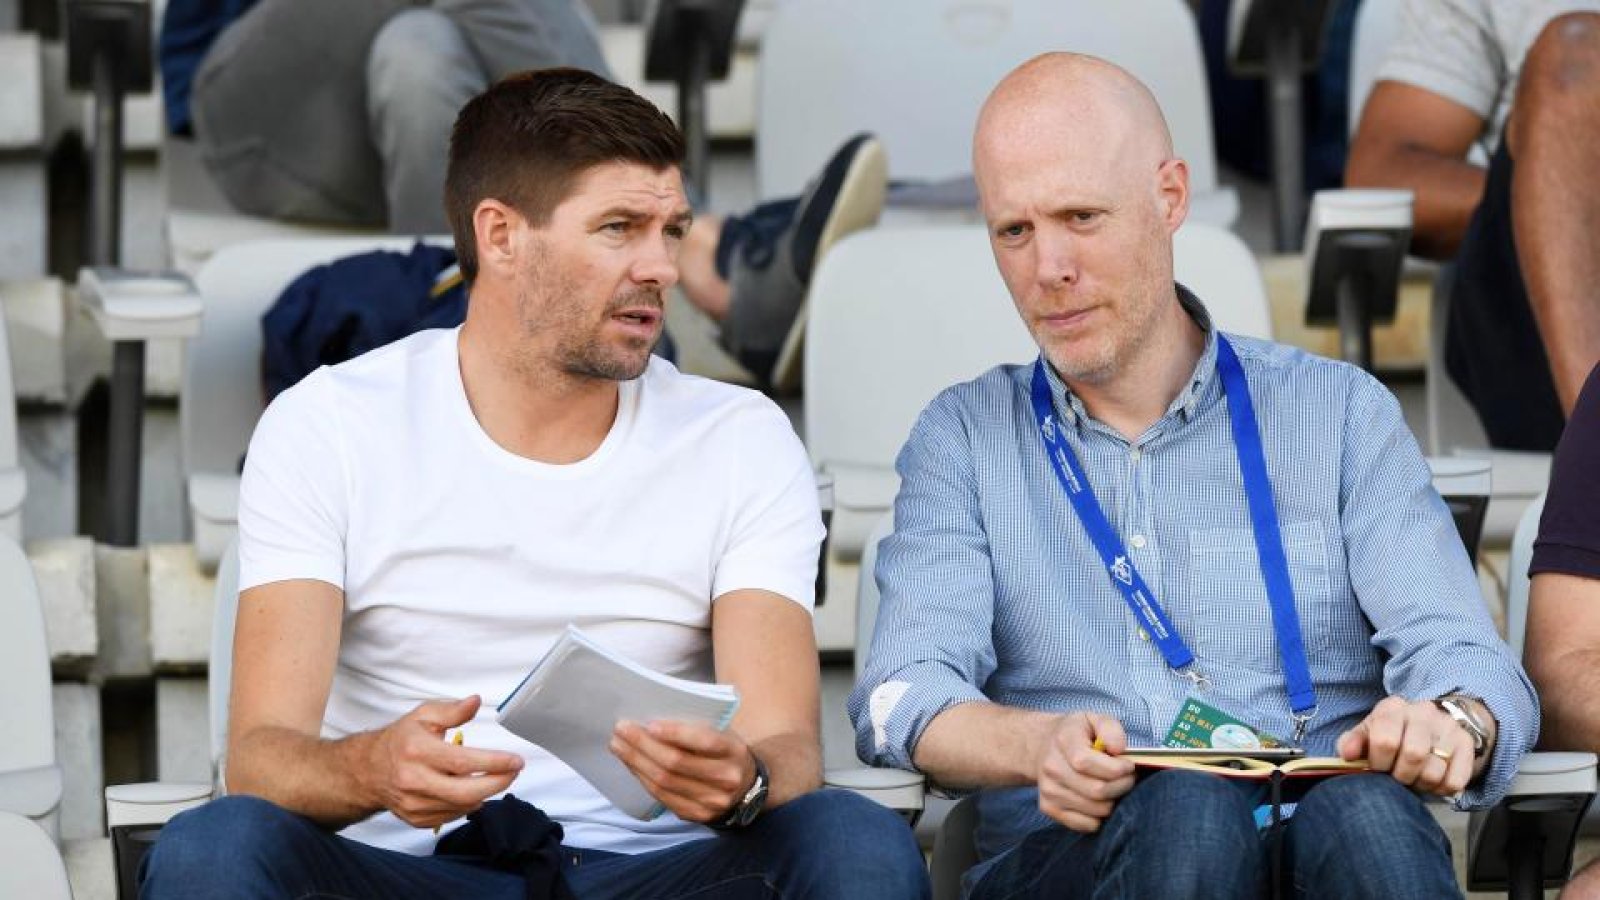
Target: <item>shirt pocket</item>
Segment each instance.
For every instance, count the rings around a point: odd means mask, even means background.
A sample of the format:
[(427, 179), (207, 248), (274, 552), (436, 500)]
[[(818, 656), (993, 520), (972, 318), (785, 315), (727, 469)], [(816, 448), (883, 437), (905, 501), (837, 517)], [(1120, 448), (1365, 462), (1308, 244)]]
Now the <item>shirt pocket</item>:
[[(1268, 674), (1283, 672), (1270, 603), (1265, 587), (1253, 530), (1242, 528), (1196, 529), (1190, 532), (1190, 593), (1195, 609), (1194, 651), (1202, 658), (1221, 665), (1237, 665)], [(1314, 520), (1283, 525), (1281, 531), (1302, 638), (1309, 661), (1330, 647), (1336, 611), (1331, 585), (1329, 553), (1322, 524)]]

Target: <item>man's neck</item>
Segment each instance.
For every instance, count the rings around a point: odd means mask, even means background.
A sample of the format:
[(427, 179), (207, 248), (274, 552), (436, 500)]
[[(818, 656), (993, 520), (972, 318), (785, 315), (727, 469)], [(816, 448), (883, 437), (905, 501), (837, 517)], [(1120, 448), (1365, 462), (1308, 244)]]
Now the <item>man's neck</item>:
[(617, 381), (576, 376), (548, 364), (538, 364), (500, 340), (500, 336), (522, 332), (475, 321), (470, 315), (459, 336), (460, 374), (471, 411), (487, 435), (497, 444), (517, 456), (549, 464), (571, 464), (589, 457), (603, 443), (615, 420), (620, 394)]
[(1112, 428), (1130, 441), (1135, 441), (1164, 416), (1174, 400), (1187, 386), (1205, 349), (1206, 335), (1179, 303), (1174, 302), (1163, 313), (1151, 335), (1119, 371), (1101, 382), (1067, 381), (1067, 385), (1080, 399), (1091, 416)]

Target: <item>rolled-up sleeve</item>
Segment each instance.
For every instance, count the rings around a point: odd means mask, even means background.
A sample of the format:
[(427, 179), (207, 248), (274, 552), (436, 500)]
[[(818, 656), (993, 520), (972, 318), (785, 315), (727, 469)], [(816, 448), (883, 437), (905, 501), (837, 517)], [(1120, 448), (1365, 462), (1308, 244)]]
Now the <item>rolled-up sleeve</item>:
[(967, 424), (954, 394), (946, 391), (922, 413), (896, 463), (902, 483), (895, 504), (895, 531), (881, 545), (875, 573), (882, 599), (866, 665), (847, 705), (857, 733), (858, 756), (869, 764), (914, 769), (914, 752), (925, 729), (936, 716), (956, 704), (988, 700), (981, 688), (995, 668), (996, 656), (991, 634), (995, 590), (987, 536), (982, 520)]
[(1430, 473), (1392, 395), (1374, 380), (1363, 377), (1347, 410), (1340, 503), (1352, 586), (1374, 631), (1373, 641), (1388, 656), (1383, 679), (1386, 693), (1418, 701), (1455, 693), (1481, 698), (1499, 722), (1497, 743), (1487, 771), (1458, 801), (1459, 809), (1483, 808), (1502, 797), (1538, 733), (1539, 713), (1535, 692), (1517, 659), (1496, 631), (1483, 604), (1477, 580), (1445, 504), (1432, 487)]

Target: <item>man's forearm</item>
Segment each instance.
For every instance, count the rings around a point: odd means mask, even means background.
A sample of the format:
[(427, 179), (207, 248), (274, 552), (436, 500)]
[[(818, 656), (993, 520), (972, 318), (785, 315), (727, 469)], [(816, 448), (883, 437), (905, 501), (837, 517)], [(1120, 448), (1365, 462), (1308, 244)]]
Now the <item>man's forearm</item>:
[(1542, 715), (1539, 744), (1542, 749), (1600, 751), (1600, 650), (1573, 650), (1544, 661), (1532, 659), (1530, 674), (1538, 683)]
[(1472, 216), (1482, 197), (1486, 180), (1486, 170), (1463, 159), (1452, 158), (1424, 148), (1398, 142), (1352, 152), (1346, 175), (1346, 186), (1351, 187), (1391, 188), (1410, 189), (1414, 195), (1412, 248), (1418, 255), (1444, 260), (1454, 255), (1464, 237)]
[(327, 740), (282, 727), (259, 727), (231, 743), (230, 755), (226, 762), (226, 786), (228, 793), (255, 795), (330, 827), (341, 827), (365, 818), (383, 807), (369, 790), (362, 775), (367, 769), (368, 748), (378, 733), (365, 731), (340, 740)]
[(929, 723), (914, 751), (914, 760), (918, 768), (941, 786), (960, 789), (997, 786), (1031, 785), (1037, 782), (1037, 763), (1060, 722), (1061, 715), (1012, 708), (986, 702), (969, 702), (950, 707), (939, 714)]
[(822, 784), (822, 766), (820, 750), (815, 734), (787, 733), (766, 738), (751, 745), (751, 750), (767, 768), (770, 780), (767, 805), (776, 806), (816, 789)]

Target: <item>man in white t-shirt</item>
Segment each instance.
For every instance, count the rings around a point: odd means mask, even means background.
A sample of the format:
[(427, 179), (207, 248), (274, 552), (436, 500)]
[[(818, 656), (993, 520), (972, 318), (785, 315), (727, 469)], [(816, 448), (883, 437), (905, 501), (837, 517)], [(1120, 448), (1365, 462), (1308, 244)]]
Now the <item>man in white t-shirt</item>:
[[(1477, 411), (1492, 446), (1546, 452), (1553, 449), (1588, 374), (1600, 356), (1600, 169), (1593, 162), (1600, 136), (1600, 0), (1404, 0), (1397, 34), (1361, 116), (1345, 173), (1348, 186), (1409, 188), (1416, 194), (1412, 249), (1423, 256), (1454, 260), (1445, 353), (1448, 371)], [(1491, 157), (1487, 168), (1468, 158), (1475, 145)]]
[[(818, 671), (810, 614), (821, 527), (810, 463), (783, 413), (757, 393), (684, 375), (649, 353), (661, 334), (664, 294), (678, 279), (674, 258), (691, 220), (681, 181), (682, 140), (668, 119), (636, 94), (584, 72), (564, 68), (509, 77), (466, 105), (453, 128), (445, 199), (471, 301), (461, 329), (428, 331), (306, 378), (269, 407), (249, 447), (240, 500), (240, 591), (226, 780), (231, 795), (172, 820), (145, 864), (144, 897), (915, 897), (927, 894), (926, 872), (909, 830), (889, 811), (849, 793), (820, 790)], [(680, 722), (618, 723), (609, 747), (670, 812), (649, 822), (627, 817), (560, 761), (496, 725), (493, 709), (571, 623), (653, 670), (736, 685), (743, 701), (727, 732)], [(486, 846), (463, 855), (457, 820), (474, 814), (461, 833)], [(502, 798), (508, 790), (549, 816)], [(530, 846), (506, 852), (503, 835)], [(451, 827), (435, 853), (435, 828)]]

